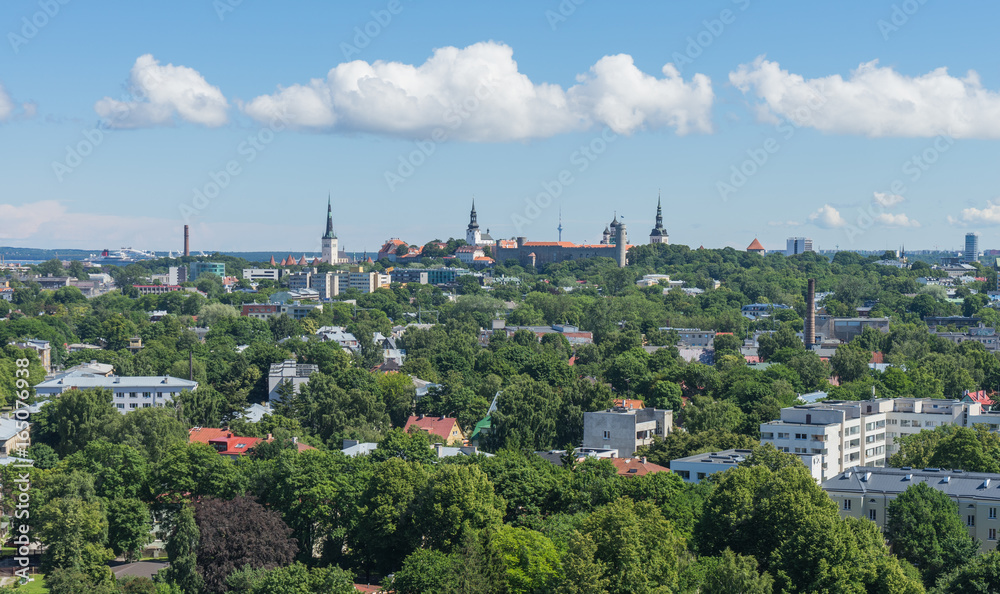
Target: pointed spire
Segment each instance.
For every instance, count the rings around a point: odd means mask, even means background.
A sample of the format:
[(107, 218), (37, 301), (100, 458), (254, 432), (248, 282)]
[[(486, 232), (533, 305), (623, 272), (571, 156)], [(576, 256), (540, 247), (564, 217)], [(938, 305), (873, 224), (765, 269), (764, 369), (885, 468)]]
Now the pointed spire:
[(332, 206), (332, 198), (329, 192), (328, 194), (328, 213), (326, 225), (326, 231), (322, 238), (323, 239), (337, 239), (333, 229)]
[(475, 200), (473, 195), (472, 204), (472, 208), (470, 214), (470, 222), (468, 228), (469, 231), (471, 231), (479, 228), (477, 220), (477, 213), (475, 207)]

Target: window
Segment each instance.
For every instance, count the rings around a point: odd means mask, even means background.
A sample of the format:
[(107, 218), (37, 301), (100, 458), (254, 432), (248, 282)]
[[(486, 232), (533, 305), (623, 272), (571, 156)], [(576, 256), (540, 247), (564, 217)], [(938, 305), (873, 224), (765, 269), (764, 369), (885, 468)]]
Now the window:
[(700, 472), (698, 472), (697, 475), (698, 480), (701, 480), (706, 478), (706, 473)]
[(118, 403), (117, 402), (116, 407), (120, 409), (124, 409), (125, 407), (124, 403)]
[(783, 433), (779, 432), (778, 434), (778, 438), (781, 439), (786, 439), (789, 437), (789, 433)]
[(988, 540), (993, 541), (997, 540), (996, 539), (996, 530), (995, 528), (991, 528), (988, 532)]
[(138, 406), (138, 404), (136, 403), (130, 403), (129, 406), (130, 409), (136, 409)]
[(143, 403), (143, 408), (147, 408), (151, 406), (150, 403)]
[(764, 433), (763, 431), (761, 434), (761, 439), (764, 440), (769, 440), (773, 439), (773, 433), (769, 432)]
[(870, 509), (868, 515), (869, 520), (874, 521), (876, 521), (877, 517), (877, 511), (873, 509)]
[(675, 472), (685, 481), (690, 480), (690, 472), (685, 470), (679, 470)]
[(806, 434), (796, 433), (795, 435), (795, 439), (799, 440), (803, 440), (807, 439), (807, 435)]
[(966, 519), (966, 525), (969, 527), (974, 527), (975, 525), (975, 515), (968, 515)]
[(851, 500), (847, 499), (846, 498), (843, 502), (843, 510), (846, 511), (850, 511), (851, 509)]
[(603, 439), (608, 440), (610, 439), (610, 431), (606, 430), (604, 431), (603, 432)]
[(990, 507), (988, 515), (989, 519), (996, 519), (997, 515), (997, 508), (995, 507)]
[(152, 397), (152, 393), (150, 392), (143, 392), (142, 395), (143, 398), (150, 398)]

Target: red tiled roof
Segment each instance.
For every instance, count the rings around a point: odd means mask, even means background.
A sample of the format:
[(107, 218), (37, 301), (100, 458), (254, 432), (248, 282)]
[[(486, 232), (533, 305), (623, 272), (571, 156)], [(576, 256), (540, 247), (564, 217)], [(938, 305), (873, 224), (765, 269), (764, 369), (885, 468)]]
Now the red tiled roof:
[(668, 468), (648, 462), (643, 458), (612, 458), (611, 460), (617, 471), (618, 475), (623, 476), (641, 476), (652, 473), (661, 472), (671, 472)]
[(882, 352), (877, 351), (872, 353), (872, 357), (869, 363), (876, 364), (884, 364), (884, 356)]
[(476, 251), (482, 250), (482, 247), (473, 245), (463, 245), (465, 246), (460, 246), (456, 248), (455, 253), (472, 253)]
[[(453, 439), (452, 432), (457, 423), (455, 418), (422, 415), (420, 416), (409, 416), (403, 430), (408, 433), (410, 428), (414, 426), (433, 435), (437, 435), (446, 439)], [(462, 436), (456, 436), (460, 439)]]
[(761, 358), (757, 355), (746, 355), (744, 356), (746, 363), (762, 363)]
[(630, 410), (637, 409), (643, 409), (644, 405), (643, 401), (638, 399), (618, 399), (614, 400), (614, 407), (620, 407), (625, 408)]
[(751, 244), (747, 247), (747, 251), (764, 251), (764, 248), (756, 237)]
[(968, 391), (963, 395), (969, 397), (973, 401), (985, 406), (990, 406), (994, 404), (994, 401), (987, 396), (986, 390), (979, 390), (981, 391), (970, 392)]

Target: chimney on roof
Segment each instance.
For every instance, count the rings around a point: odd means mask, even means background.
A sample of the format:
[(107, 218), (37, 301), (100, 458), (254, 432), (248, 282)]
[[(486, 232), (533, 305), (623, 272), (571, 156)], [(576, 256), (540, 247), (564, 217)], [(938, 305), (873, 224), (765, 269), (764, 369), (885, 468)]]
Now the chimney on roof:
[(648, 457), (644, 456), (640, 458), (641, 462), (641, 464), (645, 465), (647, 462), (647, 458)]
[(266, 442), (267, 440), (269, 442), (273, 440), (273, 437), (271, 433), (268, 433), (266, 438)]

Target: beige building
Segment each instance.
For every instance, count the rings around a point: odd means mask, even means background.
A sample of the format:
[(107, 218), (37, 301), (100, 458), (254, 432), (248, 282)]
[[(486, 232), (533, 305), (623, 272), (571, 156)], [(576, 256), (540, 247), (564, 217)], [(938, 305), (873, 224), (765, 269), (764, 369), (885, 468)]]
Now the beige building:
[(760, 428), (762, 443), (770, 443), (782, 451), (802, 456), (823, 455), (822, 478), (826, 480), (852, 467), (884, 467), (889, 456), (897, 451), (896, 438), (944, 425), (970, 426), (974, 423), (987, 423), (1000, 424), (1000, 416), (982, 411), (980, 404), (955, 400), (899, 398), (852, 402), (848, 401), (821, 402), (782, 409), (780, 419), (762, 424)]
[(822, 487), (837, 505), (842, 517), (866, 518), (876, 523), (881, 529), (885, 530), (887, 515), (886, 510), (891, 501), (911, 485), (922, 482), (935, 489), (945, 493), (958, 504), (958, 513), (972, 536), (979, 541), (981, 553), (995, 550), (1000, 523), (998, 512), (1000, 505), (1000, 474), (978, 473), (939, 469), (879, 468), (853, 467), (822, 483)]

